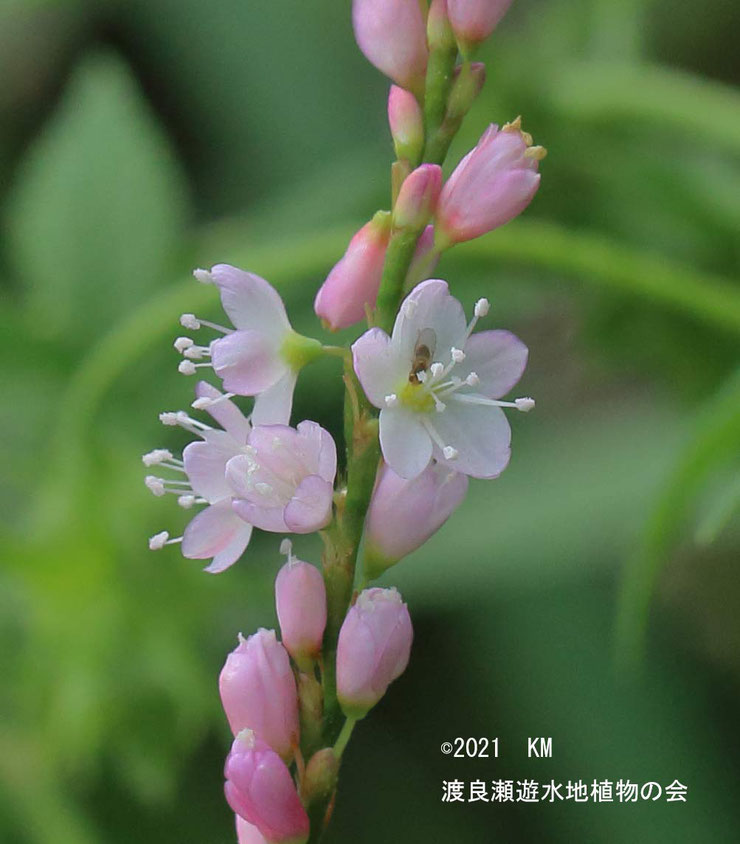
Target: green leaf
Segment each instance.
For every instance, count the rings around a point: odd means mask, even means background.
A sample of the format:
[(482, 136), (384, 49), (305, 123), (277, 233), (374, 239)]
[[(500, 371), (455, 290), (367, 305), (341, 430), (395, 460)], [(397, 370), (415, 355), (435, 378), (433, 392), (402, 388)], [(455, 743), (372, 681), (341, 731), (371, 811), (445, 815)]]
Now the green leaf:
[(185, 215), (185, 195), (182, 179), (165, 139), (143, 102), (127, 68), (115, 56), (100, 54), (86, 58), (72, 77), (58, 111), (22, 166), (15, 191), (8, 205), (9, 259), (24, 288), (34, 333), (82, 346), (171, 275), (168, 271), (182, 234)]

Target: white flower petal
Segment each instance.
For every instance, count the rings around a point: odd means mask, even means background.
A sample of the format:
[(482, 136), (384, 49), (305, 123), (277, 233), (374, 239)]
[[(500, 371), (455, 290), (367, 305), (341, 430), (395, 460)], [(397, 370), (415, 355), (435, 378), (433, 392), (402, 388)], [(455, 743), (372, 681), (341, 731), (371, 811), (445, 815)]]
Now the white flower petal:
[(385, 405), (385, 397), (395, 391), (399, 382), (407, 377), (410, 369), (395, 356), (392, 348), (391, 341), (386, 332), (378, 328), (372, 328), (363, 334), (352, 346), (354, 369), (366, 395), (374, 406), (382, 409)]
[(206, 441), (196, 441), (187, 445), (183, 452), (184, 466), (194, 492), (212, 503), (231, 496), (231, 491), (225, 476), (226, 463), (239, 451), (239, 446), (226, 432), (215, 430), (206, 432)]
[(291, 328), (281, 297), (267, 281), (256, 275), (226, 264), (217, 264), (211, 270), (211, 277), (220, 290), (223, 307), (236, 328), (243, 330), (258, 330), (272, 336), (281, 336)]
[(380, 414), (380, 443), (384, 459), (394, 472), (403, 478), (410, 479), (416, 477), (426, 468), (432, 458), (432, 442), (420, 419), (420, 415), (397, 405), (397, 407), (383, 409)]
[(471, 372), (475, 372), (480, 380), (474, 391), (490, 398), (497, 399), (508, 393), (521, 377), (527, 364), (528, 350), (522, 341), (509, 331), (503, 330), (491, 330), (476, 333), (471, 336), (465, 347), (465, 360), (455, 367), (454, 374), (463, 379)]
[(450, 401), (445, 411), (434, 416), (433, 423), (445, 445), (455, 448), (458, 453), (456, 459), (446, 461), (438, 446), (435, 446), (435, 458), (457, 471), (479, 478), (495, 478), (506, 468), (510, 457), (511, 430), (507, 419), (501, 408), (495, 406), (460, 404)]
[(211, 344), (211, 352), (214, 371), (222, 380), (224, 387), (227, 391), (246, 396), (257, 395), (274, 385), (284, 375), (287, 367), (279, 353), (279, 344), (274, 343), (274, 338), (258, 330), (239, 330), (218, 339)]
[(298, 374), (289, 369), (277, 382), (256, 397), (252, 414), (252, 425), (288, 424), (292, 409), (293, 395)]
[[(226, 399), (222, 399), (215, 404), (206, 408), (206, 412), (223, 427), (226, 432), (239, 444), (245, 443), (251, 427), (248, 420), (233, 401)], [(196, 386), (195, 394), (199, 398), (219, 399), (223, 394), (219, 390), (207, 382), (201, 380)]]
[(392, 347), (400, 359), (410, 368), (421, 332), (433, 331), (435, 349), (431, 349), (433, 360), (445, 363), (449, 361), (451, 347), (463, 348), (467, 332), (467, 324), (464, 311), (459, 301), (450, 294), (447, 283), (443, 280), (431, 279), (418, 284), (402, 304), (394, 326), (392, 337)]

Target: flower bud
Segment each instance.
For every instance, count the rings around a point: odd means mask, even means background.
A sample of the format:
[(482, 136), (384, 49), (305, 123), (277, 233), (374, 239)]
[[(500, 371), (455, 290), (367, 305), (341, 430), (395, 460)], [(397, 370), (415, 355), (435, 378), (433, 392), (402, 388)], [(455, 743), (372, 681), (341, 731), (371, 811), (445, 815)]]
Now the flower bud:
[(420, 106), (415, 96), (407, 90), (393, 84), (390, 89), (388, 101), (388, 119), (397, 158), (415, 163), (421, 158), (424, 144), (424, 135), (423, 114)]
[(409, 174), (402, 184), (393, 212), (393, 225), (396, 229), (413, 231), (423, 229), (435, 211), (441, 190), (442, 180), (442, 171), (440, 165), (430, 164), (423, 164)]
[(454, 50), (456, 55), (457, 49), (455, 35), (450, 23), (448, 12), (448, 0), (432, 0), (427, 19), (426, 27), (428, 44), (430, 49), (444, 51)]
[(314, 312), (334, 331), (348, 327), (365, 319), (366, 306), (371, 308), (375, 306), (381, 280), (386, 251), (390, 235), (391, 215), (387, 212), (379, 212), (353, 236), (344, 255), (330, 272), (317, 294), (314, 303)]
[(356, 40), (361, 50), (370, 62), (398, 85), (419, 95), (423, 94), (425, 73), (428, 55), (424, 21), (419, 0), (353, 0), (353, 23)]
[(299, 714), (301, 733), (301, 744), (305, 753), (319, 746), (321, 742), (323, 723), (323, 691), (322, 687), (313, 674), (299, 672), (297, 680), (299, 708)]
[(457, 67), (455, 71), (455, 78), (448, 102), (447, 109), (447, 118), (454, 121), (461, 120), (467, 113), (480, 93), (485, 82), (486, 74), (485, 64), (478, 62), (474, 62), (469, 65)]
[(296, 559), (288, 549), (289, 558), (276, 577), (275, 586), (276, 605), (283, 645), (298, 664), (306, 665), (320, 653), (327, 615), (325, 586), (322, 575), (314, 565)]
[(402, 674), (408, 663), (413, 632), (407, 607), (396, 589), (371, 588), (363, 591), (347, 614), (340, 630), (337, 652), (337, 691), (339, 701), (346, 717), (360, 720), (381, 699), (390, 683)]
[(468, 55), (472, 49), (488, 38), (511, 5), (512, 0), (447, 0), (449, 18), (455, 33), (460, 48), (464, 55)]
[(280, 757), (251, 730), (243, 730), (236, 736), (225, 766), (225, 796), (232, 810), (259, 831), (269, 844), (305, 844), (309, 835), (309, 820), (297, 793), (293, 780), (287, 767)]
[(416, 478), (409, 480), (401, 478), (386, 465), (382, 466), (369, 508), (366, 525), (365, 575), (372, 579), (376, 578), (386, 569), (424, 544), (444, 523), (464, 499), (468, 488), (468, 476), (453, 471), (443, 464), (433, 462)]
[(436, 219), (439, 238), (446, 246), (475, 238), (508, 222), (523, 211), (535, 195), (540, 183), (538, 163), (547, 154), (543, 147), (532, 146), (532, 137), (521, 130), (520, 118), (499, 131), (497, 125), (491, 125), (483, 134), (476, 147), (462, 159), (444, 186), (438, 203)]
[(307, 764), (301, 787), (301, 792), (303, 799), (308, 806), (314, 803), (325, 801), (330, 797), (336, 786), (339, 767), (339, 762), (332, 748), (328, 747), (315, 752)]
[(266, 840), (256, 827), (246, 821), (238, 815), (236, 815), (236, 828), (238, 844), (266, 844)]
[(274, 631), (261, 629), (246, 640), (241, 637), (237, 648), (229, 654), (219, 678), (221, 700), (234, 736), (246, 728), (252, 730), (287, 762), (291, 759), (299, 734), (297, 690), (287, 651), (277, 640)]

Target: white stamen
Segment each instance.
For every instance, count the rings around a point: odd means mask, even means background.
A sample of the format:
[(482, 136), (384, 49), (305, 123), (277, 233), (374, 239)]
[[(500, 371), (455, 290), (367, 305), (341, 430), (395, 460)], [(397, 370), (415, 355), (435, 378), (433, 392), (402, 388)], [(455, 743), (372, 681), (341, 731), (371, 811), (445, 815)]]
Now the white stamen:
[(164, 495), (166, 491), (164, 479), (153, 476), (145, 476), (145, 485), (155, 496), (159, 497)]
[(468, 374), (464, 382), (469, 386), (477, 386), (480, 382), (480, 378), (476, 372), (472, 372)]
[(180, 323), (182, 326), (191, 330), (198, 330), (201, 326), (201, 322), (196, 318), (194, 314), (190, 313), (185, 313), (180, 316)]
[(182, 353), (187, 349), (194, 345), (194, 341), (190, 337), (181, 336), (176, 339), (173, 344), (175, 349), (179, 352)]
[(458, 457), (459, 453), (457, 449), (451, 446), (447, 446), (442, 450), (444, 458), (451, 461), (456, 459)]
[(524, 397), (515, 399), (514, 404), (518, 410), (525, 413), (531, 411), (535, 406), (535, 400), (530, 397)]
[(447, 407), (445, 403), (438, 399), (437, 395), (433, 395), (435, 402), (435, 408), (436, 412), (440, 413), (444, 411)]
[(433, 362), (430, 367), (430, 372), (433, 378), (437, 378), (441, 376), (444, 372), (444, 365), (439, 362)]
[(184, 509), (190, 509), (194, 505), (196, 501), (196, 497), (191, 494), (186, 494), (178, 497), (177, 501), (178, 505)]
[(169, 426), (174, 426), (179, 424), (178, 417), (178, 413), (174, 412), (163, 412), (159, 414), (159, 419), (162, 424)]
[(191, 360), (199, 360), (205, 357), (210, 357), (210, 348), (206, 346), (193, 345), (184, 350), (183, 353), (184, 357)]
[(386, 407), (390, 408), (394, 407), (398, 405), (398, 398), (396, 394), (392, 393), (393, 394), (386, 395), (384, 400)]
[(172, 453), (166, 449), (155, 449), (142, 456), (142, 461), (145, 466), (157, 465), (165, 461), (174, 459)]
[(216, 398), (205, 397), (201, 397), (193, 401), (191, 405), (194, 409), (203, 410), (210, 408), (219, 403), (229, 399), (233, 398), (235, 394), (230, 392), (221, 395)]
[(453, 347), (451, 350), (452, 361), (457, 364), (463, 362), (466, 356), (463, 350)]
[(191, 361), (186, 359), (180, 362), (178, 366), (178, 371), (182, 374), (190, 376), (194, 375), (196, 372), (196, 365)]
[(161, 550), (166, 545), (169, 538), (169, 534), (167, 531), (163, 531), (149, 538), (148, 545), (150, 550)]
[(200, 268), (196, 268), (198, 269), (193, 270), (193, 275), (195, 279), (202, 283), (207, 284), (213, 283), (213, 278), (210, 272)]
[(490, 310), (490, 305), (489, 300), (485, 298), (481, 298), (476, 302), (474, 311), (476, 318), (481, 318), (487, 316)]
[(418, 372), (417, 371), (416, 376), (418, 381), (422, 384), (426, 382), (428, 375), (427, 377), (427, 372), (424, 370), (422, 370)]

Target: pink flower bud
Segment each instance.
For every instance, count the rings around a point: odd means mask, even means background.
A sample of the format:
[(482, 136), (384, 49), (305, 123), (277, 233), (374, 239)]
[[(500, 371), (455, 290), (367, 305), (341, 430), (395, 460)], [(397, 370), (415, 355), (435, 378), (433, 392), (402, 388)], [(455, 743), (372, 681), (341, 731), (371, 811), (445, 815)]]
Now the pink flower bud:
[(424, 21), (419, 0), (353, 0), (353, 22), (356, 40), (363, 53), (371, 63), (400, 86), (418, 94), (423, 93), (428, 54)]
[(342, 329), (365, 319), (365, 308), (375, 306), (390, 234), (391, 216), (386, 212), (380, 212), (353, 236), (344, 255), (330, 272), (317, 294), (314, 303), (314, 312), (333, 330)]
[(393, 212), (393, 226), (398, 229), (419, 230), (425, 227), (430, 218), (434, 214), (440, 194), (442, 182), (442, 171), (440, 166), (433, 164), (423, 164), (408, 175), (402, 185)]
[(428, 47), (432, 50), (446, 51), (453, 50), (457, 53), (457, 46), (454, 33), (449, 20), (447, 4), (447, 0), (431, 0), (426, 26)]
[(424, 144), (424, 135), (423, 114), (420, 106), (415, 96), (408, 91), (393, 84), (390, 89), (388, 101), (388, 118), (396, 155), (399, 160), (405, 159), (413, 163), (417, 162), (421, 156)]
[(236, 815), (236, 828), (238, 844), (267, 844), (265, 839), (256, 827), (246, 821), (238, 815)]
[(289, 560), (279, 571), (275, 583), (276, 607), (284, 646), (299, 665), (317, 657), (321, 649), (323, 635), (327, 618), (326, 593), (323, 577), (317, 567), (292, 557), (288, 544)]
[(274, 631), (262, 629), (245, 640), (241, 636), (237, 648), (230, 653), (220, 675), (219, 684), (222, 703), (232, 731), (236, 735), (245, 729), (251, 729), (285, 760), (291, 760), (299, 734), (297, 690), (287, 651), (277, 640)]
[(305, 844), (309, 835), (309, 820), (297, 793), (293, 780), (287, 767), (278, 755), (251, 730), (242, 730), (235, 739), (225, 765), (225, 796), (232, 810), (259, 831), (269, 844)]
[(436, 220), (443, 239), (452, 244), (475, 238), (508, 222), (523, 211), (535, 195), (540, 183), (538, 164), (547, 152), (542, 147), (532, 146), (532, 137), (521, 130), (521, 120), (517, 120), (500, 130), (493, 124), (483, 134), (476, 147), (463, 158), (444, 186), (439, 199)]
[(408, 663), (413, 632), (407, 607), (396, 589), (371, 588), (363, 591), (346, 616), (339, 634), (337, 653), (337, 689), (339, 701), (346, 716), (356, 719), (362, 718), (382, 697), (390, 683), (402, 674)]
[(384, 464), (380, 471), (367, 516), (366, 531), (365, 573), (372, 578), (378, 577), (384, 570), (425, 543), (444, 523), (464, 499), (468, 488), (468, 477), (434, 461), (416, 479), (404, 480)]
[(507, 11), (513, 0), (447, 0), (449, 18), (461, 49), (466, 52), (488, 38)]

